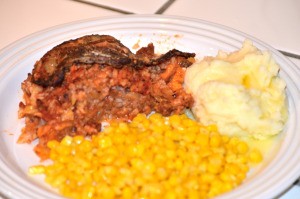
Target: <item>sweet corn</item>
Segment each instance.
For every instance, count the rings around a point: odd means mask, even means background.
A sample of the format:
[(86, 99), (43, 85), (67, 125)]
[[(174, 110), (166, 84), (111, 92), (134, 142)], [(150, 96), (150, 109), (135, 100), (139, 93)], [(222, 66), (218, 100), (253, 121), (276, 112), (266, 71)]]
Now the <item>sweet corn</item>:
[(89, 199), (100, 198), (210, 198), (231, 190), (243, 182), (251, 166), (262, 161), (263, 157), (258, 150), (251, 150), (247, 143), (236, 138), (220, 135), (215, 125), (205, 127), (184, 115), (173, 115), (167, 118), (155, 113), (148, 118), (142, 114), (137, 115), (130, 123), (113, 123), (97, 135), (89, 139), (79, 136), (72, 137), (66, 136), (61, 142), (51, 141), (47, 144), (51, 151), (50, 157), (54, 163), (47, 166), (39, 165), (29, 168), (29, 174), (44, 174), (46, 182), (58, 189), (61, 194), (70, 198), (85, 198)]

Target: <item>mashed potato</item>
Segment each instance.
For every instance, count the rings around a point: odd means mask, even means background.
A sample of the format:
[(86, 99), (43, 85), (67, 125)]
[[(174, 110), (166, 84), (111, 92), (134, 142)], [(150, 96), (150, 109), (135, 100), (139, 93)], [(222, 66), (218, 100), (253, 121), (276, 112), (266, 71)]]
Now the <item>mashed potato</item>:
[(260, 52), (250, 41), (246, 39), (241, 50), (228, 54), (220, 51), (216, 57), (206, 57), (201, 62), (197, 62), (187, 69), (185, 77), (185, 89), (193, 95), (195, 102), (192, 111), (197, 120), (205, 125), (216, 124), (222, 134), (232, 135), (244, 137), (251, 137), (259, 139), (264, 139), (281, 132), (287, 119), (287, 107), (285, 91), (286, 84), (278, 75), (279, 67), (271, 56), (269, 52)]

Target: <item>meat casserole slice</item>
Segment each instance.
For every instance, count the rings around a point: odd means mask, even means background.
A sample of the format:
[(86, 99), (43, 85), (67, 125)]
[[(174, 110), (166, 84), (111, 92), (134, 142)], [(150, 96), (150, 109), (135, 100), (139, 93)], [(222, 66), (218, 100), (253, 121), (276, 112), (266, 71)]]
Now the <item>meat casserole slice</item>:
[(49, 150), (47, 146), (47, 142), (54, 139), (59, 141), (66, 135), (74, 136), (79, 135), (89, 136), (100, 132), (102, 122), (119, 121), (129, 121), (139, 113), (149, 114), (153, 111), (160, 113), (165, 116), (183, 113), (186, 108), (190, 108), (193, 103), (193, 97), (185, 92), (182, 85), (186, 68), (192, 64), (195, 54), (182, 52), (175, 49), (161, 55), (155, 55), (153, 43), (133, 53), (118, 40), (111, 36), (105, 35), (88, 35), (77, 39), (64, 42), (46, 53), (35, 65), (33, 71), (21, 85), (24, 99), (19, 105), (19, 118), (25, 118), (25, 125), (17, 143), (30, 143), (38, 137), (39, 141), (34, 150), (42, 160), (49, 158)]

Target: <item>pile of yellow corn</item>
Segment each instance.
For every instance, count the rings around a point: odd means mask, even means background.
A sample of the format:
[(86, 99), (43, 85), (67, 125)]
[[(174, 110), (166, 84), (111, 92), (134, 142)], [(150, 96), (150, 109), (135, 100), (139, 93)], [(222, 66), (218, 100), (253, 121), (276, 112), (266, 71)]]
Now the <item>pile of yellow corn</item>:
[(220, 135), (215, 126), (202, 126), (185, 115), (175, 115), (168, 117), (163, 117), (159, 114), (153, 114), (149, 118), (141, 114), (134, 118), (131, 123), (113, 123), (102, 132), (90, 139), (81, 136), (71, 137), (67, 136), (60, 143), (56, 141), (51, 141), (47, 144), (51, 150), (51, 157), (53, 164), (46, 166), (41, 165), (30, 167), (29, 174), (45, 174), (45, 182), (58, 189), (61, 194), (67, 197), (79, 199), (102, 198), (171, 198), (209, 198), (231, 190), (243, 182), (252, 164), (262, 162), (262, 154), (256, 149), (251, 150), (245, 142), (237, 138)]

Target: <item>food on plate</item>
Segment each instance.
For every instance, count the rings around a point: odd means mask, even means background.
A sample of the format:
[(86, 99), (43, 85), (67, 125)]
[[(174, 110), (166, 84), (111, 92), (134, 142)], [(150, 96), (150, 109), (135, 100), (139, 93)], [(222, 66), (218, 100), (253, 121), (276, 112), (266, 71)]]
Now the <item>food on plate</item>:
[(60, 142), (54, 140), (47, 143), (51, 150), (50, 157), (54, 162), (48, 166), (38, 165), (30, 168), (30, 174), (45, 174), (45, 181), (57, 189), (63, 195), (70, 198), (159, 198), (210, 198), (233, 189), (243, 182), (250, 168), (262, 161), (262, 154), (257, 150), (252, 148), (245, 142), (238, 138), (219, 134), (215, 125), (204, 126), (184, 115), (173, 115), (165, 118), (160, 114), (155, 113), (148, 117), (144, 114), (139, 114), (130, 122), (112, 123), (99, 134), (93, 135), (91, 139), (86, 139), (82, 136), (71, 137), (67, 136)]
[(188, 93), (193, 95), (195, 102), (192, 108), (194, 116), (204, 125), (216, 124), (221, 134), (233, 135), (244, 137), (250, 137), (258, 139), (264, 139), (277, 134), (283, 130), (287, 117), (288, 113), (285, 90), (286, 85), (283, 79), (278, 76), (279, 71), (279, 67), (268, 51), (263, 52), (259, 50), (247, 39), (240, 50), (229, 54), (220, 51), (216, 57), (206, 57), (200, 62), (195, 63), (187, 69), (185, 77), (185, 87)]
[(37, 61), (32, 72), (21, 85), (24, 101), (19, 103), (19, 118), (25, 118), (25, 126), (18, 140), (19, 143), (29, 143), (38, 138), (39, 142), (34, 150), (42, 160), (49, 158), (49, 149), (46, 143), (51, 140), (60, 140), (67, 135), (71, 136), (80, 135), (86, 136), (100, 133), (102, 122), (109, 122), (114, 120), (129, 121), (139, 113), (149, 114), (152, 110), (165, 116), (183, 113), (186, 108), (190, 108), (194, 102), (191, 95), (185, 92), (182, 86), (186, 68), (192, 64), (195, 54), (182, 52), (175, 49), (161, 55), (156, 55), (152, 43), (133, 53), (119, 41), (112, 36), (104, 35), (89, 35), (62, 43), (46, 53), (41, 59)]
[[(140, 48), (135, 54), (114, 37), (106, 35), (89, 35), (61, 43), (49, 51), (35, 64), (34, 68), (22, 85), (25, 100), (19, 104), (19, 118), (25, 118), (25, 125), (19, 138), (18, 143), (29, 143), (36, 139), (40, 140), (34, 150), (42, 160), (50, 158), (50, 163), (29, 167), (29, 174), (45, 174), (45, 181), (58, 190), (63, 195), (70, 198), (211, 198), (232, 190), (241, 184), (247, 176), (250, 169), (263, 160), (263, 155), (246, 137), (264, 139), (282, 132), (288, 114), (285, 91), (286, 84), (278, 75), (279, 67), (269, 53), (258, 50), (250, 41), (246, 40), (240, 50), (229, 54), (220, 51), (216, 57), (206, 57), (199, 62), (195, 62), (195, 54), (173, 50), (161, 55), (156, 55), (153, 44)], [(192, 116), (187, 113), (192, 110)], [(108, 121), (108, 126), (102, 126)]]

